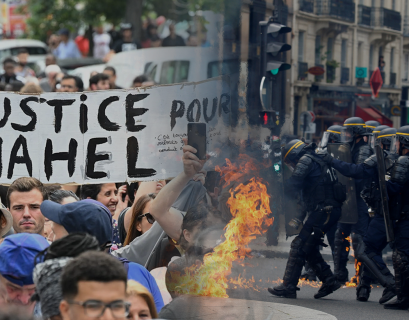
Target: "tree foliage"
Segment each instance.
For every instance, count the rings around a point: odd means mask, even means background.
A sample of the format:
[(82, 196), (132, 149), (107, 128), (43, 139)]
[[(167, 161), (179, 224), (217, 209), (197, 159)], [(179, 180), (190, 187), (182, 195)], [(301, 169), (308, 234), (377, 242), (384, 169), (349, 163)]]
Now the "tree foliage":
[(45, 41), (49, 35), (64, 27), (73, 31), (82, 26), (95, 25), (105, 21), (115, 24), (119, 23), (124, 16), (126, 8), (115, 0), (40, 0), (28, 0), (28, 9), (30, 13), (30, 17), (27, 21), (30, 38), (39, 39)]

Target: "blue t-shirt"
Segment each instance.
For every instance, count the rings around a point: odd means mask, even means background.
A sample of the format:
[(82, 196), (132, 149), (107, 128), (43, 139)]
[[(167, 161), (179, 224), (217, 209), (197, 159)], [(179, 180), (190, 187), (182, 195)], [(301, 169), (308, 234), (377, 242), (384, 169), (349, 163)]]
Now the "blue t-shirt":
[(128, 265), (129, 266), (128, 273), (128, 279), (134, 280), (138, 282), (149, 290), (153, 297), (158, 314), (164, 305), (161, 293), (155, 279), (146, 268), (139, 264), (133, 262), (129, 262)]

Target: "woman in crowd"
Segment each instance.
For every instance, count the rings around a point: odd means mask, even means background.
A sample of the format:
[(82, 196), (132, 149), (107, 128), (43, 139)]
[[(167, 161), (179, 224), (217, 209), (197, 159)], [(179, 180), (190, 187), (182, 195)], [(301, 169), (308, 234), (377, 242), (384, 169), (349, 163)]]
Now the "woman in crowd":
[(158, 317), (157, 312), (153, 298), (149, 291), (143, 286), (137, 282), (133, 280), (128, 280), (127, 286), (127, 290), (128, 300), (131, 304), (130, 311), (128, 319), (137, 320), (154, 319)]
[(149, 213), (151, 202), (155, 198), (155, 194), (146, 194), (140, 197), (136, 203), (131, 209), (132, 213), (131, 223), (125, 240), (124, 245), (128, 245), (137, 237), (143, 234), (151, 228), (155, 220), (151, 214)]
[(127, 206), (129, 199), (127, 195), (127, 190), (125, 185), (121, 186), (118, 190), (115, 183), (106, 183), (104, 184), (82, 185), (81, 188), (81, 199), (92, 199), (100, 202), (107, 207), (110, 211), (113, 218), (113, 230), (112, 249), (115, 250), (123, 246), (122, 245), (119, 235), (118, 226), (118, 222), (117, 222), (119, 215)]
[[(60, 204), (63, 205), (70, 203), (75, 202), (80, 200), (76, 194), (71, 191), (60, 189), (58, 189), (54, 191), (49, 193), (49, 200)], [(45, 218), (44, 233), (44, 235), (48, 241), (52, 242), (54, 239), (54, 234), (52, 228), (52, 223), (49, 219)]]

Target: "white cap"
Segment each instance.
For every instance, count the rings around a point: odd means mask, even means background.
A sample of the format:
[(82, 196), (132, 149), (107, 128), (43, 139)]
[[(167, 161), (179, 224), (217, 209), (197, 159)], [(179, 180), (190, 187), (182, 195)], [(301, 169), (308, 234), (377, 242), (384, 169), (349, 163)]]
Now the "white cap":
[(47, 76), (49, 74), (52, 73), (60, 73), (61, 71), (60, 67), (58, 65), (54, 64), (52, 65), (50, 65), (45, 68), (45, 72)]

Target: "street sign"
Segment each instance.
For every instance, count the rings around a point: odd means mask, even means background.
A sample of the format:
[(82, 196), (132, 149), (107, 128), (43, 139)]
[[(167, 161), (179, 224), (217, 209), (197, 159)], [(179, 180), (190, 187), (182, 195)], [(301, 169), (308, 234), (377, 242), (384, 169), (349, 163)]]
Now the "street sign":
[(300, 116), (301, 123), (307, 123), (307, 124), (312, 122), (312, 118), (313, 118), (312, 114), (308, 111), (305, 111), (301, 113)]
[(305, 133), (315, 133), (316, 131), (316, 123), (308, 123), (306, 127), (306, 129), (304, 132), (304, 127), (305, 126), (301, 125), (301, 131)]
[(356, 67), (355, 74), (355, 78), (359, 79), (366, 78), (367, 76), (367, 68), (361, 67)]
[(314, 122), (316, 118), (315, 113), (312, 111), (307, 111), (310, 113), (311, 117), (311, 122)]

